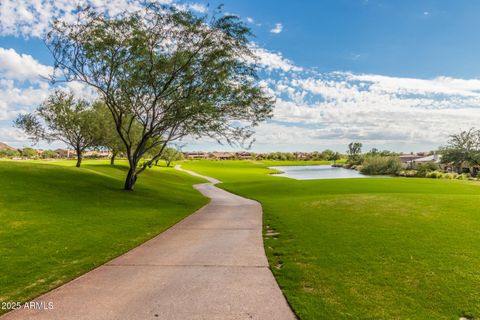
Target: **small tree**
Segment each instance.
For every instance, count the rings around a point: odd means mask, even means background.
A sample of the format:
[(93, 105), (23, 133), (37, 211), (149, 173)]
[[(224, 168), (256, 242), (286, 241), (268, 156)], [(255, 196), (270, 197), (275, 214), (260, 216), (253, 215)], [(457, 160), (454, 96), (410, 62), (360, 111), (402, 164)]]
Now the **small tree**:
[(334, 152), (333, 155), (332, 153), (328, 159), (329, 161), (333, 161), (334, 165), (337, 163), (335, 162), (341, 159), (341, 154), (338, 152)]
[[(250, 143), (254, 125), (270, 117), (274, 101), (259, 85), (256, 68), (251, 62), (255, 57), (249, 44), (250, 29), (235, 16), (219, 14), (219, 18), (199, 17), (187, 11), (179, 11), (172, 7), (159, 6), (154, 3), (146, 3), (142, 10), (132, 13), (124, 13), (112, 18), (88, 9), (78, 9), (79, 17), (73, 23), (56, 22), (46, 41), (55, 61), (55, 69), (61, 73), (65, 81), (80, 81), (96, 89), (111, 112), (117, 132), (124, 144), (130, 167), (125, 182), (125, 190), (133, 190), (139, 175), (159, 158), (167, 145), (186, 136), (198, 137), (207, 136), (230, 143)], [(145, 154), (158, 147), (158, 152), (148, 160), (140, 163)], [(137, 136), (137, 126), (141, 134)]]
[(57, 158), (58, 156), (58, 155), (55, 151), (51, 150), (46, 150), (42, 152), (41, 157), (44, 159), (48, 159)]
[(99, 134), (100, 134), (100, 143), (101, 148), (106, 149), (111, 153), (110, 160), (110, 164), (113, 165), (115, 164), (115, 160), (118, 155), (126, 152), (125, 145), (117, 131), (115, 122), (114, 122), (109, 109), (108, 109), (103, 101), (98, 101), (95, 103), (95, 107), (97, 110), (99, 122), (102, 123)]
[(321, 152), (319, 160), (330, 160), (330, 158), (336, 153), (333, 150), (327, 149)]
[(31, 159), (32, 158), (36, 158), (38, 155), (37, 151), (35, 149), (28, 147), (21, 149), (20, 154), (21, 152), (21, 156), (27, 158)]
[(348, 146), (347, 154), (348, 156), (348, 160), (349, 164), (359, 164), (361, 160), (361, 153), (362, 143), (358, 142), (351, 142)]
[(161, 158), (162, 159), (165, 161), (167, 167), (169, 167), (172, 162), (175, 161), (183, 160), (183, 154), (179, 149), (168, 147), (170, 148), (165, 148), (162, 153)]
[(20, 152), (16, 149), (0, 149), (0, 158), (11, 158), (20, 156)]
[(40, 105), (35, 112), (29, 114), (19, 115), (14, 122), (15, 126), (23, 130), (33, 141), (46, 140), (47, 142), (60, 141), (65, 143), (76, 151), (77, 159), (76, 166), (80, 168), (83, 152), (89, 148), (95, 147), (99, 144), (100, 140), (98, 132), (101, 125), (98, 121), (98, 117), (94, 109), (90, 104), (83, 100), (78, 100), (74, 98), (73, 94), (57, 90), (47, 98), (45, 102)]

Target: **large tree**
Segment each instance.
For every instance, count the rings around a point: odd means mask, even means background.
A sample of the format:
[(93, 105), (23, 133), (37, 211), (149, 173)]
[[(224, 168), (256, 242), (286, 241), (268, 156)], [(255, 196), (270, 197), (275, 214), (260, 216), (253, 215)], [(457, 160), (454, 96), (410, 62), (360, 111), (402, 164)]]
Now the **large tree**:
[(95, 106), (84, 100), (75, 98), (73, 94), (61, 90), (57, 90), (52, 94), (32, 113), (19, 115), (13, 124), (24, 131), (32, 141), (46, 140), (48, 142), (59, 141), (63, 142), (75, 150), (77, 157), (76, 167), (80, 167), (84, 151), (99, 145), (101, 139), (99, 133), (101, 125), (98, 120), (98, 114)]
[[(143, 9), (133, 13), (126, 12), (114, 17), (105, 16), (89, 9), (79, 10), (77, 19), (74, 23), (56, 22), (46, 41), (53, 55), (58, 76), (67, 81), (80, 81), (96, 89), (111, 112), (119, 135), (124, 144), (130, 167), (125, 182), (125, 190), (133, 190), (139, 174), (160, 158), (163, 150), (169, 143), (187, 136), (198, 137), (207, 136), (230, 143), (246, 143), (250, 141), (254, 126), (271, 116), (273, 101), (258, 84), (256, 67), (250, 63), (254, 57), (249, 42), (250, 30), (235, 16), (218, 14), (213, 17), (198, 16), (186, 11), (178, 11), (171, 7), (147, 4)], [(140, 161), (145, 154), (158, 147), (158, 152), (147, 161)], [(138, 137), (135, 127), (140, 127), (141, 133)]]

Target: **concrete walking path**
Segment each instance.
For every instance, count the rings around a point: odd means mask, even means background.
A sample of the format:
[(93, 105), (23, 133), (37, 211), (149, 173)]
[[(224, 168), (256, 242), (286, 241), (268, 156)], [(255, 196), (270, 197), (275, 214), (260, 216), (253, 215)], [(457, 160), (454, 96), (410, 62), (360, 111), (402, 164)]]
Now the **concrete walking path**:
[(125, 254), (34, 300), (46, 304), (53, 302), (53, 310), (15, 310), (3, 316), (0, 320), (15, 319), (194, 319), (295, 319), (268, 266), (262, 239), (262, 209), (259, 203), (232, 194), (212, 185), (220, 181), (206, 177), (211, 183), (197, 184), (195, 188), (211, 199), (210, 203), (159, 235)]

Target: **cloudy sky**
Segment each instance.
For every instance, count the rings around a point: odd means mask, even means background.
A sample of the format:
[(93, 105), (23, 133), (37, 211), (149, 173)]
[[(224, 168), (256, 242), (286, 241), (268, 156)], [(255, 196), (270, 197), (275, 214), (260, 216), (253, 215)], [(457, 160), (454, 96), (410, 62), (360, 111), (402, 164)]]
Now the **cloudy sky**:
[[(224, 0), (224, 11), (240, 16), (253, 30), (252, 47), (257, 53), (262, 69), (262, 83), (277, 99), (273, 118), (257, 128), (255, 151), (300, 151), (332, 149), (344, 152), (349, 141), (361, 141), (368, 148), (374, 147), (399, 151), (411, 151), (432, 150), (444, 143), (450, 134), (472, 127), (480, 127), (480, 18), (480, 2), (464, 0), (451, 1), (433, 0), (305, 0), (301, 1), (279, 0)], [(52, 59), (42, 40), (53, 18), (71, 19), (75, 5), (88, 3), (100, 10), (114, 14), (125, 9), (136, 8), (138, 0), (78, 0), (0, 0), (0, 141), (19, 147), (31, 145), (22, 134), (12, 127), (12, 121), (18, 113), (33, 110), (49, 93), (51, 86), (43, 78), (52, 71)], [(175, 5), (203, 14), (217, 6), (221, 1), (198, 2), (176, 1)], [(204, 140), (187, 142), (186, 150), (227, 150), (232, 148)], [(84, 93), (76, 83), (67, 85), (78, 94)]]

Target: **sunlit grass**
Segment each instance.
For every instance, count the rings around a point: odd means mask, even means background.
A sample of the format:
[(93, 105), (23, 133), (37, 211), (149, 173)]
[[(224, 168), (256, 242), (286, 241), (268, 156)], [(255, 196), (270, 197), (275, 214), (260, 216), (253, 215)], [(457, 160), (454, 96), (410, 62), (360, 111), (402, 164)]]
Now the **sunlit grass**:
[(122, 190), (126, 169), (123, 164), (112, 167), (105, 161), (84, 161), (81, 168), (74, 168), (75, 161), (0, 161), (0, 301), (24, 301), (51, 289), (111, 259), (156, 235), (205, 204), (207, 200), (191, 187), (202, 180), (169, 168), (155, 168), (147, 171), (140, 176), (134, 193)]
[(462, 316), (480, 318), (480, 183), (476, 182), (412, 178), (315, 180), (301, 181), (267, 175), (272, 172), (264, 166), (274, 163), (265, 163), (224, 161), (220, 162), (197, 161), (184, 164), (186, 168), (220, 179), (224, 182), (220, 187), (261, 202), (264, 210), (265, 244), (271, 268), (294, 311), (303, 319), (458, 319)]

